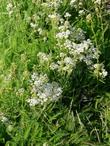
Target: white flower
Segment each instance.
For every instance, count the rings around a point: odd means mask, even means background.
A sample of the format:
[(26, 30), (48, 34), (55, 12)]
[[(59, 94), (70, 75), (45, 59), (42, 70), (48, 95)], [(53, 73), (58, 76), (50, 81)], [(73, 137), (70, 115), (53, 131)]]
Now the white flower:
[(74, 5), (72, 4), (76, 3), (77, 0), (71, 0), (70, 3), (70, 5)]
[(64, 37), (64, 32), (61, 32), (56, 34), (56, 38), (61, 39), (65, 38)]
[(38, 74), (34, 72), (31, 76), (32, 81), (33, 81), (37, 78)]
[(7, 118), (3, 116), (1, 120), (3, 123), (7, 122), (9, 120)]
[(77, 28), (73, 28), (73, 34), (74, 34), (73, 38), (77, 41), (82, 42), (84, 39), (85, 41), (85, 33), (81, 28), (75, 29)]
[(68, 29), (70, 25), (69, 21), (66, 20), (64, 23), (65, 30), (66, 29)]
[(93, 57), (92, 59), (91, 55), (86, 55), (86, 57), (84, 56), (82, 56), (82, 59), (80, 56), (80, 61), (82, 61), (83, 60), (90, 68), (90, 64), (91, 66), (93, 62), (92, 61)]
[(57, 66), (59, 65), (53, 62), (50, 64), (50, 69), (53, 70), (59, 69), (57, 68), (60, 66)]
[(69, 49), (72, 49), (73, 47), (72, 42), (68, 39), (67, 38), (64, 44), (65, 47)]
[(40, 35), (41, 35), (43, 31), (42, 30), (41, 28), (38, 28), (38, 31)]
[(55, 14), (57, 13), (49, 15), (47, 16), (52, 19), (56, 19), (58, 16)]
[(72, 17), (71, 16), (71, 14), (67, 12), (66, 13), (64, 16), (66, 18)]
[(56, 82), (51, 82), (53, 83), (48, 83), (42, 86), (42, 92), (40, 96), (39, 94), (39, 98), (43, 98), (42, 97), (43, 94), (43, 97), (49, 99), (49, 97), (51, 101), (54, 101), (52, 100), (57, 101), (62, 92), (62, 90)]
[(42, 80), (36, 80), (34, 83), (34, 84), (36, 87), (40, 87), (42, 84)]
[(67, 37), (71, 34), (70, 30), (66, 30), (65, 34), (65, 38), (69, 38)]
[(43, 66), (45, 65), (46, 66), (50, 64), (52, 60), (52, 57), (50, 53), (48, 54), (47, 54), (43, 52), (39, 52), (37, 55), (37, 56), (39, 60), (40, 65), (44, 65)]
[(37, 73), (33, 73), (31, 77), (31, 81), (30, 81), (33, 87), (33, 91), (35, 91), (35, 90), (40, 88), (40, 86), (41, 86), (48, 81), (48, 78), (46, 74), (40, 74), (40, 75)]
[(65, 39), (63, 38), (67, 39), (71, 33), (70, 30), (65, 30), (67, 31), (60, 32), (56, 34), (56, 38), (59, 39)]
[(88, 14), (86, 17), (86, 19), (88, 23), (91, 22), (92, 18), (91, 14)]
[(15, 7), (15, 5), (14, 7), (12, 3), (8, 3), (6, 9), (10, 17), (13, 12)]
[(61, 31), (64, 31), (65, 30), (65, 26), (63, 25), (62, 25), (57, 28)]
[(30, 98), (32, 99), (28, 99), (27, 102), (28, 102), (30, 106), (34, 106), (39, 104), (40, 102), (40, 100), (35, 98)]
[(35, 73), (31, 76), (34, 78), (34, 82), (32, 79), (32, 83), (31, 92), (32, 96), (30, 100), (29, 98), (27, 101), (28, 102), (30, 106), (34, 106), (39, 104), (43, 105), (45, 102), (50, 101), (56, 101), (60, 98), (62, 93), (62, 89), (57, 82), (51, 82), (53, 83), (48, 82), (47, 78), (46, 80), (47, 75), (38, 74), (36, 73), (35, 75)]
[(104, 79), (107, 75), (109, 73), (104, 69), (102, 69), (102, 75)]
[(53, 95), (51, 99), (53, 101), (57, 101), (61, 96), (62, 92), (63, 92), (61, 87), (59, 86), (57, 82), (52, 82), (53, 90), (52, 95)]
[(64, 59), (64, 63), (67, 64), (73, 65), (74, 63), (73, 64), (73, 59), (71, 57), (67, 57), (65, 58)]
[(65, 53), (61, 52), (60, 55), (61, 58), (63, 58), (67, 55)]
[(94, 74), (97, 76), (98, 75), (103, 78), (105, 78), (106, 77), (108, 73), (107, 72), (104, 68), (104, 64), (100, 64), (96, 63), (98, 64), (94, 64), (94, 66), (93, 66), (95, 70), (94, 69)]
[(77, 44), (76, 46), (76, 50), (78, 54), (85, 52), (84, 51), (84, 47), (82, 43), (81, 44)]
[(101, 64), (95, 64), (93, 65), (95, 69), (101, 66), (99, 65)]
[(101, 5), (101, 0), (95, 0), (94, 3), (95, 4)]
[(39, 88), (41, 86), (46, 82), (48, 81), (48, 78), (46, 74), (42, 75), (41, 73), (40, 75), (38, 75), (34, 82), (35, 87)]
[(64, 19), (62, 18), (61, 17), (59, 21), (61, 22), (62, 25), (64, 23)]
[(12, 3), (8, 3), (10, 4), (7, 4), (6, 10), (10, 13), (10, 12), (14, 12), (12, 11), (13, 7)]
[(79, 10), (79, 16), (81, 16), (85, 14), (85, 11), (83, 10)]
[(37, 55), (37, 56), (39, 59), (41, 63), (47, 62), (51, 59), (51, 55), (49, 54), (47, 54), (43, 52), (39, 52)]
[(31, 22), (30, 25), (31, 27), (35, 29), (37, 25), (35, 23)]
[(9, 3), (6, 8), (7, 10), (8, 11), (13, 8), (13, 7), (12, 3)]

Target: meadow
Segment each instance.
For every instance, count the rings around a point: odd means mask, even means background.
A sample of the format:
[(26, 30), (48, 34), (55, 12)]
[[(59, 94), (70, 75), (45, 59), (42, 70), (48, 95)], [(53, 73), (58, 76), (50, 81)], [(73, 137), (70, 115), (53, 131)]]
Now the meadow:
[(0, 146), (110, 146), (110, 67), (110, 2), (103, 0), (0, 0)]

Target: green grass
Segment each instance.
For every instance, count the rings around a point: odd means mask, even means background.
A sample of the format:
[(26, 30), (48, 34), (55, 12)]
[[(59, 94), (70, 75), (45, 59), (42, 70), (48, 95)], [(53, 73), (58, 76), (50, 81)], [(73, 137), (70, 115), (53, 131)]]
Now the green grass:
[[(109, 13), (106, 9), (105, 1), (102, 1), (100, 5), (91, 0), (83, 0), (85, 1), (77, 0), (72, 4), (71, 0), (63, 0), (60, 1), (52, 0), (45, 1), (41, 0), (18, 0), (20, 1), (14, 0), (8, 1), (4, 0), (0, 0), (0, 145), (13, 146), (110, 146), (110, 81), (110, 43), (109, 34), (110, 30), (109, 23)], [(40, 102), (34, 106), (31, 106), (30, 100), (33, 99)], [(33, 73), (38, 74), (33, 80), (32, 77)], [(55, 6), (52, 4), (52, 2), (56, 2)], [(66, 17), (69, 13), (71, 16)], [(45, 74), (47, 75), (48, 79), (46, 78)]]

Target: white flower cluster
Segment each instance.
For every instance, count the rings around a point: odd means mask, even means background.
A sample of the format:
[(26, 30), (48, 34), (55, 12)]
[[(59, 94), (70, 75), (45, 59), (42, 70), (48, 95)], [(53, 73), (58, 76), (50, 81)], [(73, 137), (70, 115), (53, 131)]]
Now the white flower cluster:
[(56, 101), (61, 97), (62, 93), (62, 89), (57, 82), (52, 82), (50, 83), (46, 74), (42, 75), (44, 74), (33, 73), (31, 77), (31, 94), (32, 94), (31, 98), (26, 101), (28, 102), (30, 106), (34, 106), (39, 104), (42, 105), (46, 102), (49, 101), (54, 102), (52, 101)]
[(47, 54), (43, 52), (39, 52), (37, 55), (37, 57), (38, 57), (41, 64), (50, 62), (51, 60), (51, 54)]
[(4, 115), (4, 114), (0, 112), (0, 121), (4, 122), (2, 123), (7, 123), (9, 121), (7, 117), (5, 116)]
[(82, 8), (83, 4), (83, 0), (71, 0), (70, 2), (70, 6), (76, 8), (76, 9), (79, 8), (79, 9)]
[(60, 17), (61, 25), (58, 26), (58, 30), (56, 34), (56, 38), (58, 42), (59, 42), (63, 41), (61, 39), (65, 40), (66, 41), (69, 37), (69, 41), (71, 39), (72, 40), (82, 42), (80, 41), (85, 40), (85, 32), (80, 28), (76, 28), (71, 26), (68, 20), (64, 21), (64, 20), (65, 19), (61, 18)]
[(97, 64), (99, 63), (95, 64), (94, 64), (93, 68), (94, 66), (94, 72), (95, 76), (99, 77), (104, 78), (106, 77), (108, 73), (107, 72), (104, 68), (104, 65), (102, 64)]
[(74, 58), (69, 57), (71, 56), (66, 56), (68, 55), (62, 52), (60, 53), (60, 57), (56, 63), (54, 62), (53, 61), (50, 65), (50, 69), (52, 70), (56, 70), (60, 73), (64, 73), (62, 74), (68, 73), (68, 75), (72, 72), (74, 65), (75, 67), (75, 63), (73, 59)]
[(21, 88), (17, 90), (16, 93), (17, 96), (22, 96), (23, 95), (25, 90), (23, 89), (25, 88)]
[(42, 5), (47, 7), (50, 8), (58, 9), (58, 8), (62, 2), (62, 0), (56, 0), (52, 1), (50, 0), (46, 0), (46, 2), (43, 2)]
[[(59, 6), (61, 6), (62, 1), (58, 0), (50, 1), (52, 0), (45, 0), (47, 1), (41, 3), (41, 5), (43, 12), (39, 11), (37, 15), (33, 15), (33, 19), (36, 25), (32, 25), (31, 23), (31, 27), (36, 28), (39, 33), (39, 34), (43, 34), (42, 36), (43, 40), (49, 41), (45, 39), (50, 35), (50, 31), (51, 33), (57, 43), (53, 47), (58, 50), (58, 51), (57, 55), (47, 54), (43, 52), (38, 52), (37, 56), (39, 60), (39, 66), (44, 67), (49, 67), (48, 69), (55, 71), (56, 71), (60, 74), (66, 74), (66, 72), (69, 76), (73, 70), (74, 72), (75, 67), (78, 62), (85, 62), (90, 70), (90, 71), (94, 72), (95, 68), (93, 67), (94, 65), (97, 61), (100, 55), (100, 51), (96, 48), (90, 39), (86, 39), (85, 34), (85, 33), (81, 28), (75, 27), (74, 27), (70, 24), (69, 19), (71, 15), (68, 11), (65, 12), (63, 17), (58, 13), (59, 9)], [(78, 0), (80, 1), (75, 0), (71, 0), (69, 5), (78, 8), (79, 15), (83, 15), (85, 13), (83, 9), (83, 0)], [(42, 16), (44, 18), (45, 15), (45, 19), (44, 21), (52, 28), (52, 32), (51, 30), (47, 33), (44, 32), (48, 30), (42, 30), (42, 29), (39, 22)], [(89, 23), (91, 20), (91, 15), (88, 14), (86, 18)], [(106, 73), (102, 69), (102, 74)], [(100, 76), (104, 78), (105, 75)]]
[(81, 16), (85, 15), (85, 10), (81, 9), (80, 11), (79, 9), (79, 16)]
[(65, 45), (65, 47), (69, 50), (69, 54), (73, 56), (74, 60), (79, 61), (83, 61), (88, 65), (92, 65), (92, 62), (95, 58), (96, 60), (99, 54), (99, 51), (97, 54), (97, 50), (92, 43), (90, 39), (86, 39), (88, 40), (85, 40), (80, 43), (76, 43), (69, 41), (69, 47), (68, 44), (68, 40), (66, 41), (64, 45)]
[(35, 23), (31, 22), (30, 24), (31, 28), (35, 29), (37, 26)]
[(56, 37), (59, 39), (63, 39), (64, 38), (65, 39), (69, 37), (70, 33), (70, 31), (68, 30), (65, 31), (57, 33)]
[(55, 63), (52, 62), (50, 66), (50, 69), (59, 71), (60, 72), (68, 72), (70, 74), (73, 70), (75, 67), (77, 62), (81, 61), (85, 62), (90, 69), (93, 65), (94, 64), (93, 61), (96, 60), (99, 55), (99, 52), (97, 55), (97, 49), (93, 46), (92, 42), (88, 39), (89, 40), (85, 40), (80, 43), (75, 43), (67, 39), (64, 44), (64, 46), (67, 50), (67, 53), (65, 53), (61, 52), (59, 56), (60, 56), (57, 62), (56, 63), (54, 62)]
[(14, 11), (15, 7), (11, 2), (9, 4), (8, 2), (6, 9), (9, 15), (10, 17)]
[(95, 59), (96, 61), (99, 56), (100, 52), (94, 46), (90, 39), (85, 40), (85, 33), (81, 28), (77, 28), (73, 27), (73, 29), (71, 25), (70, 25), (68, 20), (64, 21), (64, 19), (61, 24), (58, 28), (58, 30), (56, 34), (56, 38), (57, 42), (56, 46), (59, 47), (60, 51), (59, 58), (58, 55), (56, 61), (51, 63), (50, 65), (50, 69), (59, 71), (60, 73), (64, 73), (66, 72), (70, 74), (73, 70), (75, 68), (76, 64), (78, 61), (82, 61), (86, 63), (90, 69), (93, 66), (94, 62)]
[(78, 1), (76, 0), (71, 0), (70, 3), (70, 5), (72, 5), (76, 3)]
[(94, 4), (102, 5), (101, 4), (102, 0), (92, 0)]
[(50, 14), (47, 16), (51, 19), (58, 19), (59, 16), (55, 13), (54, 14)]
[(56, 35), (56, 38), (57, 40), (62, 39), (67, 39), (70, 35), (71, 33), (69, 29), (70, 26), (69, 21), (65, 21), (62, 19), (64, 18), (60, 19), (61, 23), (65, 23), (63, 24), (62, 24), (58, 27), (58, 31)]
[(79, 14), (79, 16), (81, 16), (85, 15), (85, 11), (86, 12), (83, 6), (83, 2), (84, 4), (83, 0), (71, 0), (70, 2), (70, 6), (75, 8)]
[(67, 12), (66, 13), (64, 16), (66, 18), (72, 17), (71, 16), (71, 14)]

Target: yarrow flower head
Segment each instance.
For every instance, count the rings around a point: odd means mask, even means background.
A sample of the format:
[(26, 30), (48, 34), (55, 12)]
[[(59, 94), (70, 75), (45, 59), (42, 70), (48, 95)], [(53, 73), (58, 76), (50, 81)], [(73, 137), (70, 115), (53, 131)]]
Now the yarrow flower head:
[(43, 52), (39, 52), (37, 55), (38, 58), (41, 64), (44, 64), (46, 61), (46, 63), (50, 61), (51, 61), (51, 54), (49, 54), (51, 53), (47, 54)]
[(35, 29), (37, 25), (35, 23), (31, 22), (30, 24), (31, 28)]
[(31, 95), (32, 95), (30, 99), (27, 100), (27, 102), (28, 102), (30, 106), (41, 105), (42, 105), (48, 101), (52, 101), (50, 102), (56, 101), (61, 97), (62, 93), (62, 89), (57, 82), (50, 82), (49, 83), (48, 78), (46, 74), (42, 75), (44, 74), (33, 73), (35, 74), (32, 74), (31, 81)]
[(70, 3), (70, 5), (74, 5), (72, 4), (76, 3), (77, 0), (71, 0)]
[(94, 66), (94, 75), (98, 77), (105, 78), (106, 77), (108, 73), (107, 72), (104, 68), (104, 66), (105, 65), (101, 64), (95, 63), (97, 64), (94, 64), (93, 68)]
[(93, 1), (94, 3), (95, 4), (101, 5), (101, 0), (95, 0)]
[(6, 9), (9, 15), (10, 16), (11, 16), (14, 10), (15, 6), (10, 2), (9, 4), (8, 2)]
[(71, 14), (67, 12), (66, 13), (64, 16), (66, 18), (72, 17), (71, 16)]

